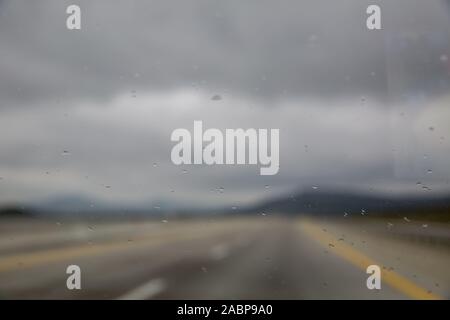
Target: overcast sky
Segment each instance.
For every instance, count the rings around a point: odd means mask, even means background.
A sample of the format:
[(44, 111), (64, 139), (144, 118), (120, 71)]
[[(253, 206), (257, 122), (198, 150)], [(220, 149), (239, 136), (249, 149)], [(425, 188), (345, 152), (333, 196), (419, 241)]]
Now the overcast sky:
[[(362, 1), (358, 0), (260, 1), (187, 0), (145, 1), (0, 1), (0, 203), (40, 201), (61, 196), (82, 196), (121, 204), (166, 203), (203, 206), (228, 204), (237, 206), (301, 189), (322, 188), (344, 188), (377, 192), (427, 194), (449, 191), (450, 129), (450, 12), (447, 0)], [(193, 120), (202, 120), (205, 128), (280, 128), (280, 172), (274, 176), (260, 176), (257, 166), (175, 166), (170, 159), (170, 133), (177, 128), (193, 129)], [(365, 26), (367, 5), (376, 3), (382, 7), (382, 30), (368, 31)], [(79, 4), (82, 11), (82, 30), (66, 30), (66, 6)], [(219, 94), (222, 100), (210, 99)]]

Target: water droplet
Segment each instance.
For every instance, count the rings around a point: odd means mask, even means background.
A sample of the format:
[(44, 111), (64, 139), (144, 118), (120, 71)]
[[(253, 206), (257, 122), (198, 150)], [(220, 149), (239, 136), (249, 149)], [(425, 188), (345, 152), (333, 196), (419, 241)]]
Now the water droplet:
[(152, 167), (153, 165), (153, 167), (157, 167), (157, 163), (153, 163)]
[(427, 172), (429, 174), (433, 173), (432, 172), (432, 169), (428, 169)]
[(160, 210), (160, 206), (154, 206), (154, 209), (159, 210)]
[(432, 126), (431, 125), (428, 129), (431, 131), (434, 131), (434, 127)]
[(207, 273), (207, 268), (205, 267), (201, 267), (202, 272)]
[(363, 215), (363, 217), (366, 213), (367, 212), (363, 209), (361, 209), (361, 215)]
[(388, 221), (387, 226), (389, 229), (393, 227), (394, 225), (395, 224), (389, 222)]
[(232, 210), (236, 210), (239, 208), (236, 206), (232, 206), (231, 208)]
[(66, 150), (63, 150), (62, 154), (63, 156), (67, 156), (70, 155), (70, 152)]
[(271, 187), (269, 185), (265, 185), (265, 189), (269, 189)]
[(448, 60), (448, 56), (446, 54), (442, 54), (440, 57), (440, 61), (443, 62), (447, 62)]
[(428, 224), (422, 224), (423, 229), (424, 228), (427, 228), (428, 226)]
[(94, 231), (94, 227), (92, 226), (88, 226), (88, 229), (92, 231)]
[(344, 217), (347, 217), (348, 215), (348, 213), (346, 212), (344, 212)]
[(104, 187), (108, 189), (112, 187), (109, 185), (105, 185), (106, 186)]
[(403, 220), (407, 222), (408, 222), (412, 221), (405, 216), (404, 218), (403, 216)]
[(312, 189), (316, 190), (320, 188), (318, 186), (314, 186), (313, 185)]
[(168, 220), (165, 219), (160, 222), (164, 223), (168, 223)]
[(185, 169), (183, 169), (182, 172), (183, 174), (187, 174), (189, 172)]
[(212, 96), (211, 99), (211, 100), (216, 101), (222, 100), (222, 97), (220, 95), (216, 94)]

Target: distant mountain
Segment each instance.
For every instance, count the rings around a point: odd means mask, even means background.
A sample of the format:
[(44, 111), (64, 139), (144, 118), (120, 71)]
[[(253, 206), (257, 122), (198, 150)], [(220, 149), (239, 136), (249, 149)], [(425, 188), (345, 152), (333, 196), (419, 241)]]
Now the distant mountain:
[(31, 209), (38, 214), (63, 215), (98, 215), (146, 215), (150, 214), (154, 216), (181, 213), (189, 214), (202, 212), (202, 210), (197, 209), (193, 206), (185, 205), (174, 200), (169, 200), (163, 199), (145, 202), (128, 203), (112, 202), (102, 201), (102, 200), (81, 195), (57, 195), (52, 197), (38, 201), (27, 203), (25, 207)]
[(8, 204), (10, 205), (2, 206), (0, 208), (0, 218), (3, 217), (7, 217), (11, 218), (12, 217), (16, 218), (21, 217), (28, 217), (32, 216), (35, 212), (32, 210), (19, 205)]
[(415, 212), (419, 210), (444, 210), (450, 213), (450, 195), (421, 197), (415, 196), (393, 196), (371, 195), (361, 193), (343, 192), (328, 190), (317, 190), (313, 191), (301, 192), (294, 195), (282, 197), (266, 201), (247, 208), (246, 211), (251, 212), (280, 213), (295, 214), (304, 213), (329, 215), (360, 214), (369, 214), (374, 213), (378, 214), (400, 212), (410, 210)]
[(90, 211), (103, 210), (111, 208), (108, 204), (100, 203), (96, 200), (91, 199), (87, 197), (82, 196), (68, 195), (62, 195), (60, 196), (54, 197), (31, 203), (29, 206), (34, 208), (36, 210), (42, 212), (50, 213), (57, 212), (68, 213), (83, 212)]
[(388, 215), (405, 213), (412, 214), (436, 214), (440, 216), (447, 216), (450, 220), (450, 195), (418, 196), (399, 196), (377, 195), (346, 191), (318, 189), (298, 192), (291, 195), (281, 196), (277, 198), (259, 202), (245, 207), (201, 207), (201, 204), (185, 204), (179, 203), (175, 200), (161, 200), (147, 203), (121, 204), (104, 202), (87, 197), (70, 195), (62, 195), (21, 206), (0, 207), (0, 211), (5, 215), (26, 215), (31, 212), (35, 214), (78, 215), (144, 215), (161, 216), (172, 215), (188, 216), (229, 214), (233, 215), (250, 214), (308, 214), (341, 216), (346, 215), (359, 215), (384, 214)]

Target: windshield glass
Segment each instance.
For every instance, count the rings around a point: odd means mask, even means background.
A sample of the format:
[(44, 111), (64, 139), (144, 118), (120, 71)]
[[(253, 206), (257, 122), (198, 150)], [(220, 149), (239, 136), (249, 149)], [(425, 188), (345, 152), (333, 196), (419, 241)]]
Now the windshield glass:
[(443, 0), (359, 1), (306, 0), (218, 1), (203, 0), (133, 1), (22, 1), (0, 0), (0, 298), (9, 299), (449, 299), (450, 290), (450, 206), (450, 1)]

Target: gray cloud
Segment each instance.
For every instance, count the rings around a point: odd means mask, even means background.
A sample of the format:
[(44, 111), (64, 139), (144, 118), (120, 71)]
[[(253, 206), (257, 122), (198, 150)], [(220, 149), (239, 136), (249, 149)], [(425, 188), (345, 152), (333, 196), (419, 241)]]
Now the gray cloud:
[(369, 32), (365, 27), (365, 9), (371, 1), (252, 1), (174, 1), (115, 1), (76, 1), (82, 8), (83, 26), (80, 32), (69, 32), (65, 27), (65, 7), (74, 1), (5, 1), (1, 7), (0, 36), (1, 41), (0, 84), (3, 108), (23, 99), (30, 106), (38, 99), (111, 99), (117, 92), (134, 89), (156, 90), (191, 85), (210, 90), (228, 90), (237, 94), (261, 97), (265, 99), (287, 95), (298, 97), (332, 97), (359, 94), (373, 96), (383, 101), (392, 98), (387, 82), (395, 82), (407, 94), (414, 90), (445, 92), (449, 88), (448, 69), (443, 68), (438, 56), (449, 51), (450, 23), (442, 1), (401, 1), (393, 4), (389, 1), (377, 1), (383, 8), (383, 31)]
[[(82, 194), (115, 202), (134, 203), (175, 199), (182, 203), (207, 204), (240, 204), (301, 188), (334, 186), (394, 192), (423, 192), (415, 183), (420, 181), (437, 191), (448, 190), (449, 129), (447, 124), (450, 87), (450, 33), (449, 12), (445, 1), (375, 1), (382, 6), (383, 31), (368, 32), (365, 27), (365, 8), (371, 1), (296, 1), (292, 0), (274, 1), (170, 1), (0, 1), (0, 173), (0, 201), (27, 201), (63, 194)], [(194, 120), (203, 120), (207, 127), (228, 128), (279, 128), (281, 133), (281, 171), (274, 177), (260, 177), (256, 167), (197, 166), (177, 167), (170, 162), (170, 131), (180, 127), (191, 129)], [(65, 27), (65, 8), (74, 2), (82, 7), (82, 31), (68, 31)], [(213, 94), (220, 94), (224, 100), (211, 101)]]

